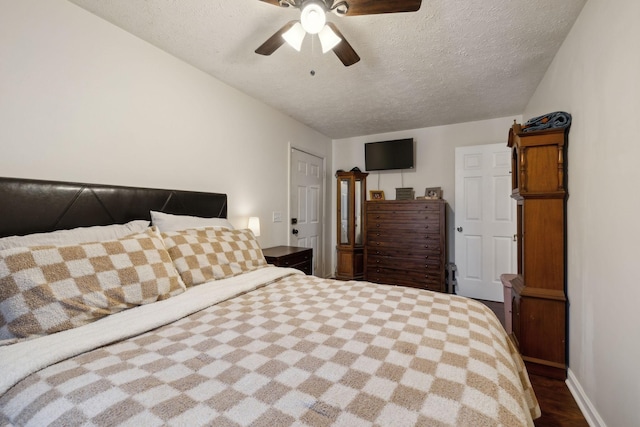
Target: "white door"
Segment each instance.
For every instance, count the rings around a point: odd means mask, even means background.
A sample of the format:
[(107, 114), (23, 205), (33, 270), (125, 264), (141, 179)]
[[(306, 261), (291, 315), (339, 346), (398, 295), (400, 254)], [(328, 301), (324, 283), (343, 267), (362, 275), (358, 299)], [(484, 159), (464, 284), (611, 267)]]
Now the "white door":
[(291, 204), (290, 227), (290, 245), (295, 246), (313, 248), (313, 274), (323, 275), (323, 241), (322, 237), (324, 204), (323, 199), (324, 186), (323, 159), (296, 149), (291, 148), (291, 179), (290, 184)]
[(473, 298), (495, 301), (503, 301), (503, 286), (500, 280), (500, 274), (516, 272), (516, 244), (514, 240), (517, 226), (516, 219), (516, 202), (511, 197), (511, 151), (504, 143), (456, 148), (455, 171), (455, 262), (457, 266), (457, 294)]

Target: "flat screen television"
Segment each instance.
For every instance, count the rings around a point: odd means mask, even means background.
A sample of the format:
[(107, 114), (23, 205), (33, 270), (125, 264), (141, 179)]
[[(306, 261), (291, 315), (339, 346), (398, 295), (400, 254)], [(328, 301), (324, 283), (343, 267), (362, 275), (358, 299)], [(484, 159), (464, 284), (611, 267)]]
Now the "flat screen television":
[(412, 169), (415, 167), (414, 150), (414, 143), (412, 138), (407, 139), (403, 139), (369, 143), (365, 143), (365, 170), (370, 171), (404, 169)]

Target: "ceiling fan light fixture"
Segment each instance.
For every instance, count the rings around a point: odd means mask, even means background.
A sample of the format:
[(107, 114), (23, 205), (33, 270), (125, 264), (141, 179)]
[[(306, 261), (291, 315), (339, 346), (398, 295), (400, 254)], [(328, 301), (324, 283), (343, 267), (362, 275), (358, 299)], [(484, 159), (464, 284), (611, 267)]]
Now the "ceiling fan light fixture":
[(331, 10), (335, 12), (336, 14), (341, 15), (345, 15), (348, 13), (349, 7), (346, 1), (337, 1), (331, 6)]
[(323, 54), (331, 50), (343, 40), (326, 24), (323, 29), (317, 34), (319, 38), (321, 43)]
[(305, 31), (310, 34), (317, 34), (325, 27), (326, 21), (325, 9), (322, 2), (313, 0), (305, 3), (301, 12), (301, 24)]
[(299, 52), (301, 49), (304, 38), (306, 33), (301, 24), (297, 22), (288, 30), (281, 35), (287, 43), (292, 47)]

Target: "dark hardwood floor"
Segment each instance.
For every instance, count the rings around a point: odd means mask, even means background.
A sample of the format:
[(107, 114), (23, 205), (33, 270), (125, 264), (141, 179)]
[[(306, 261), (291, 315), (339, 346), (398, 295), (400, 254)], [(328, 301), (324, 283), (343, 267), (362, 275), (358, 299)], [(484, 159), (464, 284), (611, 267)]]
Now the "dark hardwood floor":
[[(529, 375), (534, 390), (540, 406), (542, 414), (541, 417), (534, 421), (536, 427), (555, 427), (559, 426), (566, 427), (588, 427), (588, 423), (584, 417), (564, 381), (544, 377), (535, 375)], [(505, 316), (503, 303), (487, 301), (480, 301), (489, 307), (493, 311), (504, 326), (504, 322)]]

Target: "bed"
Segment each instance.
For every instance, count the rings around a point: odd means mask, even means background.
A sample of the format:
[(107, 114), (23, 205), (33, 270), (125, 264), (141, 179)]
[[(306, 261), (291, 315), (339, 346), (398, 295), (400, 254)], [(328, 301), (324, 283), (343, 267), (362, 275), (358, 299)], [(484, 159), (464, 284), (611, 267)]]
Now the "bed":
[[(411, 288), (354, 281), (337, 281), (305, 275), (296, 270), (267, 265), (251, 231), (234, 229), (226, 221), (227, 197), (223, 194), (0, 178), (0, 425), (60, 425), (371, 426), (530, 426), (541, 413), (524, 365), (494, 314), (481, 303), (461, 297)], [(24, 239), (6, 236), (27, 235)]]

